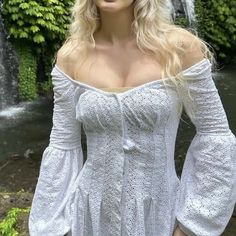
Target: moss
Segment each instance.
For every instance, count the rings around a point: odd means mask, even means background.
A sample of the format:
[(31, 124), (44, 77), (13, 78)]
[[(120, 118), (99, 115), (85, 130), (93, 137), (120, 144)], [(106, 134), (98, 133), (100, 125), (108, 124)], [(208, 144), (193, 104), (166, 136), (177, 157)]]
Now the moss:
[(32, 52), (31, 47), (30, 47), (22, 42), (18, 41), (15, 45), (16, 51), (18, 55), (19, 59), (19, 64), (18, 81), (19, 95), (21, 100), (33, 100), (38, 97), (38, 91), (36, 82), (37, 76), (37, 72), (36, 74), (37, 68), (36, 58), (35, 56)]

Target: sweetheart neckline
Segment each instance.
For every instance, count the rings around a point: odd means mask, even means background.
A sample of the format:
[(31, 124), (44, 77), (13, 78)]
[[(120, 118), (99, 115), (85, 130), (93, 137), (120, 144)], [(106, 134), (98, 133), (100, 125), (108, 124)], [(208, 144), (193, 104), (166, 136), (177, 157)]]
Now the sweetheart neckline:
[(132, 89), (136, 87), (125, 86), (123, 87), (113, 87), (109, 88), (108, 86), (108, 88), (104, 87), (102, 88), (98, 88), (106, 92), (110, 92), (110, 90), (118, 89), (116, 90), (118, 91), (122, 91), (120, 92), (116, 92), (118, 93), (125, 92), (129, 90), (130, 89)]
[[(116, 95), (117, 96), (125, 95), (132, 92), (149, 86), (157, 83), (158, 84), (161, 82), (162, 85), (163, 81), (168, 81), (171, 79), (167, 77), (166, 77), (162, 79), (153, 80), (131, 88), (122, 92), (112, 92), (106, 91), (100, 88), (95, 87), (91, 85), (87, 84), (77, 80), (73, 79), (58, 66), (55, 64), (53, 68), (54, 69), (55, 69), (63, 75), (64, 75), (64, 77), (68, 79), (73, 83), (80, 86), (97, 92), (103, 94), (112, 96)], [(200, 65), (205, 62), (209, 62), (210, 63), (209, 59), (205, 58), (195, 63), (191, 66), (179, 72), (183, 74)], [(124, 88), (126, 87), (122, 87), (120, 88)]]

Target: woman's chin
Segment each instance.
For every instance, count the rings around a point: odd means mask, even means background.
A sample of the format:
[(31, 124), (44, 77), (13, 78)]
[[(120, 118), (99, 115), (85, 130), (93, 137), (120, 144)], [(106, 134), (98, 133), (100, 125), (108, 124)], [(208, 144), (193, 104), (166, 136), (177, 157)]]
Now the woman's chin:
[(116, 0), (103, 0), (100, 6), (100, 8), (107, 11), (112, 10), (110, 11), (115, 10), (116, 10), (118, 5)]

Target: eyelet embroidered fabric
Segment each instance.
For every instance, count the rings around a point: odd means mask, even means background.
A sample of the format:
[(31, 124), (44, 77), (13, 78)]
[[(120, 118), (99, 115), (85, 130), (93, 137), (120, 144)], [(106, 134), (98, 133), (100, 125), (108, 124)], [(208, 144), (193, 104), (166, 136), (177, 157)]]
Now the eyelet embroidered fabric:
[[(34, 195), (28, 222), (30, 236), (62, 236), (66, 234), (72, 236), (172, 236), (177, 224), (188, 236), (220, 236), (228, 223), (233, 211), (236, 200), (236, 138), (229, 127), (226, 115), (211, 73), (211, 64), (208, 59), (204, 59), (183, 72), (187, 86), (175, 86), (170, 80), (166, 79), (166, 87), (162, 81), (151, 83), (123, 93), (112, 93), (102, 92), (89, 86), (83, 86), (70, 78), (56, 67), (51, 71), (54, 93), (53, 125), (50, 136), (50, 142), (43, 153), (38, 181)], [(186, 111), (196, 128), (196, 133), (188, 149), (180, 180), (176, 174), (174, 160), (175, 141), (182, 108)], [(87, 159), (83, 165), (83, 155), (81, 143), (81, 127), (82, 123), (85, 131), (87, 143)], [(187, 95), (190, 91), (191, 98)]]

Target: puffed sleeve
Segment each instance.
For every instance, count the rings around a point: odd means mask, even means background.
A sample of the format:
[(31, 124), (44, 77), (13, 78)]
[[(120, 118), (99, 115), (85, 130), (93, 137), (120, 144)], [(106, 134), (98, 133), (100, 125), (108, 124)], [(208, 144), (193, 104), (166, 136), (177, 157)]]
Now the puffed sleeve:
[(219, 94), (212, 77), (211, 64), (209, 60), (205, 58), (183, 72), (183, 80), (187, 84), (179, 86), (179, 92), (184, 109), (197, 130), (188, 148), (181, 176), (176, 208), (176, 221), (182, 231), (189, 236), (220, 236), (226, 227), (233, 213), (234, 207), (236, 200), (236, 138), (230, 129), (226, 115)]
[(53, 116), (52, 120), (53, 124), (50, 135), (50, 141), (43, 153), (38, 180), (32, 202), (28, 225), (30, 236), (62, 236), (69, 231), (71, 219), (70, 212), (70, 193), (76, 178), (82, 169), (83, 163), (83, 154), (81, 144), (81, 124), (76, 120), (74, 95), (76, 87), (72, 83), (56, 70), (51, 71), (53, 87), (54, 99)]

